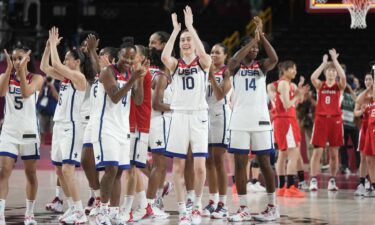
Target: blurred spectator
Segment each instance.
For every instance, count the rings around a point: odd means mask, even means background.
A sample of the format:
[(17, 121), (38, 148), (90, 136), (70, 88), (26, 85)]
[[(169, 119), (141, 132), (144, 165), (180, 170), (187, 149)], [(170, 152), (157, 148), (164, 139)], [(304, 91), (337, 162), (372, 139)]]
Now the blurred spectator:
[(40, 126), (40, 131), (41, 143), (44, 144), (46, 143), (46, 135), (51, 133), (53, 126), (53, 118), (55, 110), (59, 97), (59, 93), (58, 93), (60, 82), (56, 80), (49, 76), (48, 75), (45, 79), (42, 89), (39, 94), (39, 97), (37, 103), (37, 107)]
[[(350, 172), (348, 165), (348, 153), (347, 151), (349, 147), (352, 147), (356, 153), (356, 158), (357, 166), (359, 166), (359, 154), (356, 150), (358, 146), (358, 139), (359, 131), (356, 125), (355, 120), (354, 112), (356, 97), (356, 95), (352, 87), (356, 87), (352, 83), (354, 82), (354, 78), (348, 81), (348, 82), (343, 94), (343, 100), (341, 105), (343, 118), (344, 128), (344, 145), (340, 149), (341, 165), (341, 169), (340, 169), (343, 174), (349, 174)], [(349, 136), (352, 144), (353, 145), (349, 146)]]
[(356, 95), (357, 96), (364, 90), (361, 86), (359, 79), (353, 75), (353, 84), (354, 84), (352, 88)]

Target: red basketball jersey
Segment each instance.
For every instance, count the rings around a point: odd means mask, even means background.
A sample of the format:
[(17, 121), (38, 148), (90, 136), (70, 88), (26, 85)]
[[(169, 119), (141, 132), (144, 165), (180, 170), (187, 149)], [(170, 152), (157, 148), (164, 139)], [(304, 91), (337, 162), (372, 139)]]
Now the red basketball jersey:
[(373, 101), (367, 105), (366, 110), (367, 112), (368, 110), (368, 125), (371, 125), (369, 124), (375, 125), (375, 101)]
[[(284, 107), (283, 102), (282, 104), (280, 93), (278, 92), (278, 88), (279, 82), (284, 80), (285, 81), (284, 79), (280, 79), (279, 81), (274, 82), (275, 87), (276, 89), (275, 108), (275, 116), (278, 117), (285, 117), (296, 118), (296, 111), (295, 106), (291, 106), (290, 108), (286, 109)], [(294, 97), (294, 93), (293, 86), (291, 82), (289, 82), (290, 86), (289, 95), (291, 101)], [(288, 82), (287, 80), (286, 82)]]
[(318, 115), (322, 115), (339, 116), (342, 114), (341, 109), (341, 92), (336, 82), (332, 87), (330, 87), (325, 83), (327, 82), (322, 82), (322, 86), (321, 87), (318, 91), (317, 102), (315, 114)]

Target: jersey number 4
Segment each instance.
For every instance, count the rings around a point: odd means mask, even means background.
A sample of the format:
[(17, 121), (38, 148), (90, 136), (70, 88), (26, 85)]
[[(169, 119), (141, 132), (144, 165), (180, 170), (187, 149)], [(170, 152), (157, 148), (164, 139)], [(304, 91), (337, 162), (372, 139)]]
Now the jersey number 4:
[(245, 87), (247, 92), (248, 91), (251, 89), (253, 89), (254, 92), (256, 89), (256, 82), (255, 78), (246, 78), (245, 81), (246, 87)]

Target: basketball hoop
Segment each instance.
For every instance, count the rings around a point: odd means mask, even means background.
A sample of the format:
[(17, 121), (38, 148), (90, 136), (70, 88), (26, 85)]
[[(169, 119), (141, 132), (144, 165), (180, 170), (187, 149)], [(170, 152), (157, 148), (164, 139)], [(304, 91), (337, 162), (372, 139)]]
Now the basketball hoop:
[(348, 4), (348, 6), (347, 7), (350, 13), (351, 17), (351, 29), (364, 29), (367, 27), (366, 20), (366, 16), (371, 6), (371, 0), (343, 0), (343, 4)]

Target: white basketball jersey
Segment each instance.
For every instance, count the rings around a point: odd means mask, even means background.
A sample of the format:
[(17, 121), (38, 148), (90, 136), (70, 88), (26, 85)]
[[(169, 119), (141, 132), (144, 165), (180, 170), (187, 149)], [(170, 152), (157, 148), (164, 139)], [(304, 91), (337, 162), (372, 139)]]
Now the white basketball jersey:
[(172, 90), (171, 107), (172, 110), (204, 110), (208, 108), (208, 105), (206, 100), (206, 96), (208, 76), (208, 72), (202, 69), (199, 63), (199, 58), (197, 57), (189, 64), (187, 64), (181, 59), (178, 60), (177, 68), (172, 75), (172, 79), (171, 86)]
[[(36, 110), (36, 104), (38, 96), (38, 92), (36, 92), (27, 98), (23, 98), (21, 92), (20, 81), (16, 77), (15, 73), (11, 75), (9, 82), (9, 87), (8, 91), (5, 96), (5, 109), (4, 121), (0, 137), (0, 141), (3, 142), (4, 141), (17, 144), (25, 144), (38, 143), (40, 142), (39, 135), (39, 129)], [(30, 84), (33, 74), (29, 73), (26, 78)]]
[(60, 83), (60, 87), (58, 104), (57, 104), (53, 120), (56, 122), (67, 122), (82, 121), (81, 111), (81, 107), (86, 93), (86, 91), (82, 91), (76, 90), (73, 84), (70, 80), (66, 79)]
[(270, 121), (269, 112), (267, 104), (266, 79), (265, 74), (261, 71), (259, 61), (254, 61), (249, 65), (245, 65), (241, 63), (239, 68), (233, 78), (233, 91), (234, 89), (232, 116), (231, 114), (230, 127), (231, 130), (258, 131), (263, 131), (272, 130)]
[[(210, 110), (211, 109), (222, 109), (223, 107), (223, 105), (225, 105), (229, 104), (229, 100), (231, 92), (230, 90), (227, 95), (222, 99), (218, 101), (214, 93), (211, 85), (211, 81), (209, 79), (208, 83), (207, 100), (207, 102)], [(226, 66), (223, 66), (221, 69), (214, 74), (216, 80), (219, 85), (223, 82), (224, 78), (223, 76), (226, 69)]]
[[(130, 129), (129, 120), (131, 91), (126, 95), (117, 103), (113, 103), (109, 96), (107, 94), (102, 83), (98, 80), (96, 91), (93, 92), (94, 99), (93, 104), (94, 102), (93, 112), (90, 118), (90, 122), (92, 125), (92, 129), (91, 140), (94, 142), (100, 141), (103, 135), (107, 136), (111, 136), (115, 138), (120, 142), (124, 142)], [(122, 88), (126, 84), (130, 77), (129, 73), (122, 74), (117, 70), (115, 66), (111, 66), (115, 74), (115, 78), (117, 82), (117, 87), (118, 89)]]
[(83, 101), (81, 108), (80, 114), (81, 116), (81, 121), (83, 121), (87, 122), (89, 120), (90, 116), (90, 108), (91, 110), (90, 102), (90, 98), (92, 85), (88, 82), (87, 81), (87, 85)]
[[(171, 85), (169, 84), (168, 84), (164, 91), (163, 99), (163, 103), (168, 104), (170, 104), (171, 103), (172, 93)], [(158, 111), (156, 111), (152, 108), (151, 114), (151, 118), (162, 115), (162, 112)], [(153, 79), (158, 76), (164, 76), (164, 73), (161, 71), (159, 71), (154, 74)], [(153, 96), (155, 91), (153, 88), (152, 90), (152, 94)], [(168, 113), (170, 112), (165, 112)]]

